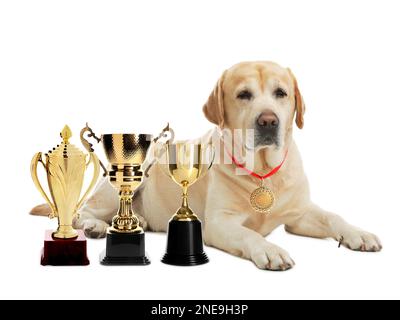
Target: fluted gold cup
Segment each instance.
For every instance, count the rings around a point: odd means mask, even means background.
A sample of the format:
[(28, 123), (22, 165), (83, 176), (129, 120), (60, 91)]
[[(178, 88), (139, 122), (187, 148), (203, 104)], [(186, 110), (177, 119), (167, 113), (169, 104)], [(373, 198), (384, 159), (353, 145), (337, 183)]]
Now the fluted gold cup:
[(198, 217), (189, 206), (188, 195), (189, 187), (206, 174), (211, 167), (214, 157), (214, 149), (208, 144), (194, 144), (183, 142), (179, 142), (165, 145), (165, 160), (166, 171), (173, 181), (182, 188), (182, 201), (181, 205), (171, 219), (169, 223), (167, 241), (167, 250), (161, 262), (174, 265), (189, 266), (203, 264), (208, 262), (208, 258), (203, 249), (203, 245), (201, 223)]
[[(93, 152), (89, 152), (89, 155), (84, 153), (69, 142), (72, 133), (69, 127), (65, 126), (61, 133), (62, 142), (43, 156), (41, 152), (36, 153), (33, 157), (31, 163), (31, 173), (33, 181), (38, 190), (51, 208), (50, 218), (58, 217), (58, 226), (57, 230), (53, 232), (47, 230), (44, 251), (42, 257), (42, 264), (53, 264), (57, 265), (72, 264), (89, 264), (86, 255), (86, 241), (81, 230), (75, 230), (73, 227), (73, 220), (77, 215), (79, 209), (96, 183), (99, 173), (99, 161), (97, 157)], [(91, 162), (94, 167), (93, 176), (90, 185), (81, 198), (82, 189), (86, 170)], [(39, 162), (42, 164), (46, 174), (48, 187), (50, 195), (46, 193), (39, 180), (37, 171)], [(81, 250), (79, 259), (79, 254), (75, 254), (77, 249)]]

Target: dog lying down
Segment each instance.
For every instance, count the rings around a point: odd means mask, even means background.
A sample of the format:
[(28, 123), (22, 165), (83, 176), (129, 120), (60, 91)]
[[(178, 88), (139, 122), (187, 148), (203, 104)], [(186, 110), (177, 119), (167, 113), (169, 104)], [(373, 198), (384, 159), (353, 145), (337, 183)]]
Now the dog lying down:
[[(340, 216), (322, 209), (310, 200), (308, 181), (303, 169), (300, 154), (292, 137), (293, 123), (299, 128), (303, 128), (305, 107), (296, 79), (290, 70), (271, 62), (244, 62), (235, 65), (223, 73), (203, 108), (205, 117), (217, 127), (196, 141), (219, 143), (221, 150), (208, 174), (189, 189), (191, 207), (203, 222), (205, 244), (253, 261), (259, 269), (286, 270), (292, 268), (295, 263), (285, 250), (268, 241), (264, 238), (282, 223), (288, 232), (299, 235), (320, 238), (333, 238), (349, 249), (361, 251), (379, 251), (383, 248), (377, 236), (348, 224)], [(156, 163), (149, 169), (149, 177), (145, 179), (135, 194), (133, 205), (144, 229), (165, 232), (170, 218), (179, 205), (181, 190), (162, 170), (161, 165)], [(119, 202), (117, 192), (106, 179), (102, 179), (93, 194), (80, 210), (80, 217), (75, 222), (75, 227), (83, 229), (88, 237), (97, 238), (104, 237), (112, 218), (116, 214)], [(260, 185), (260, 180), (249, 174), (243, 174), (245, 169), (238, 168), (243, 159), (239, 158), (234, 162), (224, 163), (232, 155), (246, 153), (253, 154), (252, 172), (262, 176), (275, 168), (276, 173), (264, 180), (264, 185), (273, 192), (275, 201), (269, 213), (259, 213), (249, 201), (251, 193)], [(51, 209), (46, 205), (40, 205), (31, 210), (33, 215), (48, 215)], [(233, 143), (227, 143), (227, 133), (235, 130), (241, 132)], [(156, 142), (151, 148), (158, 147)]]

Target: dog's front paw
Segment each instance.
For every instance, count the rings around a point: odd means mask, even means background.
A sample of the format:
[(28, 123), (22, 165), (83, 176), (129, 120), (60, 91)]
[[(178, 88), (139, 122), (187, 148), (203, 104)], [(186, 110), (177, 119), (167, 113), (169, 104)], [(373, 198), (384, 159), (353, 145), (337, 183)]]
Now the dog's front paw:
[(338, 238), (338, 242), (351, 250), (369, 252), (379, 252), (382, 248), (381, 242), (377, 236), (373, 234), (353, 227), (350, 227), (344, 231)]
[(87, 219), (82, 222), (82, 229), (83, 229), (86, 236), (90, 238), (104, 238), (106, 235), (107, 229), (109, 226), (107, 223), (101, 220), (93, 218), (94, 219)]
[(141, 226), (143, 230), (146, 231), (148, 230), (148, 224), (146, 220), (140, 215), (136, 214), (136, 215), (139, 220), (139, 222), (140, 228)]
[(251, 253), (251, 260), (255, 263), (258, 268), (276, 271), (283, 271), (291, 269), (295, 264), (287, 252), (281, 248), (271, 243), (266, 242), (261, 245), (255, 246)]

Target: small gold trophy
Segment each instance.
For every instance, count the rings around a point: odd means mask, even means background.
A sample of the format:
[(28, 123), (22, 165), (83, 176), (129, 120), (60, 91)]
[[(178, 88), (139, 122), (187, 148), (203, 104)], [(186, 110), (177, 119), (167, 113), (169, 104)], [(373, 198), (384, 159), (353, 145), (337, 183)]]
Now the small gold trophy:
[(168, 229), (167, 244), (166, 252), (162, 260), (164, 263), (173, 265), (188, 266), (203, 264), (208, 262), (207, 256), (203, 250), (203, 245), (201, 223), (196, 215), (188, 205), (188, 188), (208, 172), (212, 164), (214, 156), (214, 151), (211, 145), (183, 143), (166, 144), (166, 150), (165, 154), (166, 160), (167, 172), (174, 182), (178, 184), (182, 189), (182, 204), (170, 220)]
[[(46, 161), (43, 161), (42, 152), (36, 153), (31, 162), (31, 175), (36, 187), (49, 205), (52, 211), (50, 218), (58, 217), (58, 227), (56, 231), (47, 230), (45, 236), (44, 247), (41, 260), (41, 265), (88, 265), (89, 261), (87, 257), (86, 248), (86, 240), (82, 230), (76, 230), (72, 227), (73, 219), (76, 216), (79, 209), (96, 183), (99, 173), (99, 161), (96, 155), (90, 151), (89, 156), (89, 160), (87, 163), (87, 155), (68, 142), (72, 135), (70, 128), (66, 125), (61, 133), (63, 141), (45, 155)], [(84, 180), (85, 172), (90, 163), (93, 163), (94, 169), (92, 180), (87, 190), (79, 200)], [(39, 181), (37, 171), (38, 163), (42, 164), (46, 172), (50, 196), (47, 195)]]
[[(107, 235), (106, 250), (100, 255), (100, 262), (104, 265), (147, 265), (151, 263), (146, 255), (145, 248), (145, 235), (143, 230), (139, 225), (139, 221), (132, 209), (132, 200), (135, 191), (142, 181), (143, 177), (142, 165), (145, 160), (147, 152), (152, 141), (152, 135), (148, 134), (104, 134), (98, 139), (90, 127), (87, 126), (81, 130), (81, 138), (88, 150), (93, 150), (91, 144), (85, 140), (84, 136), (87, 132), (89, 137), (93, 137), (99, 142), (101, 141), (109, 164), (107, 172), (110, 182), (119, 192), (120, 203), (118, 212), (112, 220), (112, 225), (108, 228)], [(168, 126), (163, 132), (167, 130)]]

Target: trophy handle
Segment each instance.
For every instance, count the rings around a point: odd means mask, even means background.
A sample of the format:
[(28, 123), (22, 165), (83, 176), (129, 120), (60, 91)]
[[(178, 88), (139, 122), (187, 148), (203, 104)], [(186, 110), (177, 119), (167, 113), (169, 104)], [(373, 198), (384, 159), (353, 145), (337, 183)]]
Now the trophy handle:
[[(175, 139), (175, 135), (173, 130), (170, 126), (168, 122), (166, 126), (166, 127), (162, 129), (161, 133), (155, 138), (152, 141), (152, 143), (160, 142), (164, 144), (168, 144)], [(155, 160), (154, 158), (150, 164), (149, 164), (144, 172), (145, 177), (149, 177), (148, 173), (154, 164), (155, 164), (156, 160), (162, 156), (161, 151), (156, 149), (155, 152)], [(165, 138), (165, 139), (166, 140), (162, 141), (161, 140)]]
[(99, 175), (100, 169), (100, 161), (96, 155), (92, 152), (90, 152), (90, 157), (88, 163), (86, 164), (86, 168), (91, 164), (89, 163), (93, 163), (94, 168), (93, 177), (91, 182), (88, 188), (82, 197), (79, 201), (76, 207), (76, 212), (78, 211), (89, 194), (92, 190), (96, 183)]
[(165, 141), (160, 141), (163, 143), (169, 143), (169, 142), (174, 140), (175, 135), (173, 129), (171, 128), (170, 127), (169, 123), (167, 123), (166, 127), (162, 129), (161, 133), (155, 138), (154, 138), (152, 142), (154, 143), (163, 138), (166, 138)]
[(31, 175), (34, 183), (36, 187), (39, 191), (50, 207), (52, 211), (52, 213), (48, 216), (51, 218), (55, 217), (57, 214), (56, 207), (55, 205), (50, 199), (44, 190), (39, 180), (37, 172), (38, 163), (41, 162), (46, 171), (46, 167), (42, 159), (42, 154), (43, 153), (39, 152), (33, 156), (31, 163)]
[[(80, 136), (81, 142), (84, 147), (90, 154), (94, 153), (93, 143), (92, 145), (84, 136), (86, 132), (87, 133), (89, 138), (93, 138), (99, 143), (101, 142), (101, 138), (98, 138), (91, 128), (87, 125), (89, 124), (87, 122), (86, 125), (80, 132)], [(98, 161), (100, 165), (104, 172), (103, 177), (107, 177), (107, 170), (102, 161), (98, 159)]]

